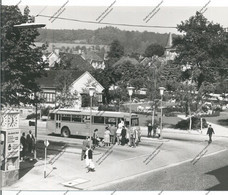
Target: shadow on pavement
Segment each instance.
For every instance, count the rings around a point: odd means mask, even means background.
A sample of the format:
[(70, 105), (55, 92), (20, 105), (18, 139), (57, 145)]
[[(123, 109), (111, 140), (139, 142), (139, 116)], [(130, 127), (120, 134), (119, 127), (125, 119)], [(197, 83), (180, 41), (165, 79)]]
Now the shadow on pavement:
[(221, 184), (219, 184), (208, 189), (206, 190), (213, 191), (227, 191), (228, 189), (227, 180), (228, 182), (228, 166), (226, 166), (221, 168), (220, 168), (207, 173), (205, 174), (213, 175), (215, 176), (220, 183)]
[[(43, 166), (43, 161), (45, 157), (45, 149), (44, 142), (42, 141), (38, 141), (37, 144), (37, 160), (35, 159), (33, 154), (27, 154), (25, 160), (22, 162), (20, 162), (19, 177), (19, 179), (23, 177), (25, 175), (32, 169), (37, 166)], [(51, 142), (51, 140), (47, 150), (47, 156), (50, 155), (55, 156), (51, 159), (49, 159), (49, 160), (52, 164), (61, 157), (64, 152), (65, 152), (66, 144), (61, 142)], [(42, 163), (39, 163), (40, 162)]]

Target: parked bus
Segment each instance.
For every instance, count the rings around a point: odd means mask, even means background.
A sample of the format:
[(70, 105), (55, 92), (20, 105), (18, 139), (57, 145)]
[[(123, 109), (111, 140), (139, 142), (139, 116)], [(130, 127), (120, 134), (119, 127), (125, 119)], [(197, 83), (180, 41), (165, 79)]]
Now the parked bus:
[[(47, 127), (48, 133), (56, 134), (60, 134), (64, 137), (68, 137), (71, 135), (90, 136), (90, 112), (89, 110), (85, 110), (79, 111), (68, 109), (57, 109), (51, 112), (50, 112), (47, 123)], [(105, 127), (112, 124), (116, 126), (117, 127), (121, 120), (122, 118), (124, 121), (126, 126), (129, 126), (130, 114), (125, 112), (98, 111), (92, 111), (92, 123), (91, 130), (92, 134), (95, 129), (98, 129), (98, 136), (102, 138), (103, 138), (104, 135)], [(137, 114), (136, 114), (131, 113), (131, 125), (134, 126), (139, 126), (139, 119)]]

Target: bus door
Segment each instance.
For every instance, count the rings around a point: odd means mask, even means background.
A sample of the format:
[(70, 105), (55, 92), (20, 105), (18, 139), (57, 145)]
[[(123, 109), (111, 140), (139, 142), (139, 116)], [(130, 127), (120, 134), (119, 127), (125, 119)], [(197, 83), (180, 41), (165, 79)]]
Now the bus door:
[(55, 119), (56, 123), (56, 133), (59, 133), (61, 130), (61, 124), (62, 118), (61, 114), (56, 114), (56, 121)]

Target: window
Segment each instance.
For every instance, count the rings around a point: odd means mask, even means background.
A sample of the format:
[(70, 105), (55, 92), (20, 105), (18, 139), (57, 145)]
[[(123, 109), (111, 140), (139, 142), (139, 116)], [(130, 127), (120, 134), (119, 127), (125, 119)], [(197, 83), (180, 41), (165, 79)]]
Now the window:
[(104, 124), (104, 117), (100, 116), (94, 116), (94, 123), (99, 123)]
[(72, 122), (81, 122), (81, 116), (79, 115), (72, 115)]
[(83, 116), (82, 121), (82, 122), (86, 123), (90, 122), (90, 116)]
[(71, 115), (63, 114), (62, 117), (62, 121), (71, 121)]
[(138, 120), (138, 118), (135, 118), (131, 119), (131, 122), (132, 126), (138, 126), (139, 125)]
[(102, 94), (97, 94), (97, 97), (99, 98), (97, 98), (99, 103), (102, 103)]
[(56, 96), (56, 94), (54, 93), (47, 92), (49, 93), (45, 92), (43, 93), (43, 97), (45, 101), (45, 102), (50, 103), (51, 103), (55, 102)]
[(105, 120), (105, 124), (112, 124), (116, 125), (116, 118), (112, 117), (106, 117)]

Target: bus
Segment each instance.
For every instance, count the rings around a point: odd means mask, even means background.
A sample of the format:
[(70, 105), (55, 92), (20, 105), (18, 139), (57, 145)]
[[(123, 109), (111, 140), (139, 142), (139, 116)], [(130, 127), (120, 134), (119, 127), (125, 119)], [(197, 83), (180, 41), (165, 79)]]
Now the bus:
[[(94, 110), (90, 113), (90, 110), (84, 110), (60, 109), (56, 109), (49, 113), (47, 124), (47, 129), (49, 134), (60, 134), (64, 137), (68, 137), (71, 135), (86, 136), (90, 136), (90, 114), (91, 114), (92, 118), (91, 125), (91, 135), (95, 129), (98, 129), (98, 136), (102, 139), (104, 136), (105, 127), (112, 124), (117, 127), (121, 120), (124, 120), (126, 126), (129, 126), (130, 117), (130, 113), (122, 112), (100, 111), (94, 111)], [(131, 126), (139, 126), (139, 118), (137, 114), (131, 113)]]

